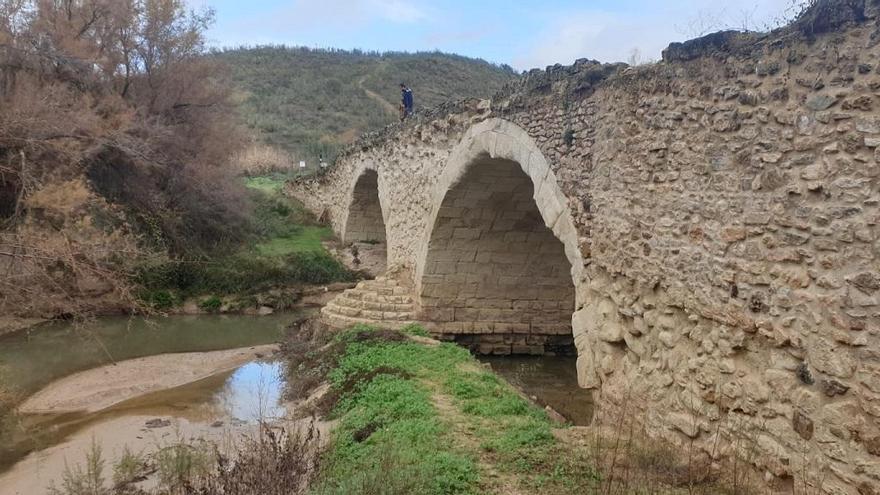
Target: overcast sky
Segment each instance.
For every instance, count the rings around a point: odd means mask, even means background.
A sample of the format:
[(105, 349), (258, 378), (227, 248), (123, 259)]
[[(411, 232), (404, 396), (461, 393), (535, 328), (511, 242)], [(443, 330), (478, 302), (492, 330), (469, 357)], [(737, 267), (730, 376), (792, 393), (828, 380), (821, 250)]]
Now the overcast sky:
[(661, 50), (671, 41), (681, 41), (719, 28), (745, 26), (756, 30), (777, 25), (800, 0), (418, 0), (187, 0), (196, 7), (210, 6), (216, 10), (218, 20), (209, 35), (212, 46), (280, 44), (388, 51), (441, 50), (508, 64), (519, 70), (561, 63), (568, 64), (579, 58), (590, 58), (605, 62), (627, 61), (634, 49), (639, 50), (642, 59), (659, 59)]

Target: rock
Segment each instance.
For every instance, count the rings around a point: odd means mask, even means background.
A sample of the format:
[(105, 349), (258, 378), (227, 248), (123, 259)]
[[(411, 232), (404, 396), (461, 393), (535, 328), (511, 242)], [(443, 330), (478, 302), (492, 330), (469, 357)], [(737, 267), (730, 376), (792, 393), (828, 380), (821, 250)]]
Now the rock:
[(824, 164), (820, 163), (815, 164), (811, 165), (804, 168), (801, 173), (801, 178), (805, 180), (812, 181), (820, 180), (825, 178), (828, 172)]
[(577, 359), (576, 364), (579, 385), (583, 388), (588, 389), (595, 389), (600, 387), (601, 383), (599, 379), (594, 359), (592, 350), (588, 350), (580, 353)]
[(856, 122), (856, 130), (863, 133), (869, 133), (873, 134), (880, 133), (880, 122), (876, 119), (857, 119)]
[(167, 419), (155, 418), (145, 422), (145, 427), (152, 429), (168, 427), (171, 425), (171, 421)]
[(549, 419), (554, 422), (560, 424), (565, 424), (569, 423), (568, 419), (551, 407), (551, 406), (547, 405), (544, 409)]
[(834, 105), (838, 102), (838, 98), (834, 96), (825, 94), (826, 95), (816, 95), (807, 100), (806, 105), (808, 108), (814, 111), (822, 111), (826, 110)]
[(880, 457), (880, 435), (875, 435), (863, 441), (867, 451), (872, 455)]
[(873, 293), (879, 289), (880, 289), (880, 278), (877, 273), (871, 272), (861, 272), (853, 277), (849, 280), (853, 285), (867, 293)]
[(850, 387), (834, 379), (821, 379), (821, 385), (822, 389), (826, 396), (833, 397), (845, 394), (850, 388)]
[(814, 428), (813, 421), (805, 414), (799, 410), (795, 410), (792, 419), (792, 427), (803, 439), (808, 440), (812, 439)]
[(662, 331), (658, 334), (658, 338), (667, 348), (674, 348), (679, 340), (677, 336), (673, 333), (668, 331)]
[(690, 438), (695, 438), (700, 435), (699, 420), (695, 415), (689, 415), (682, 413), (670, 413), (666, 415), (667, 423), (677, 430), (684, 434)]

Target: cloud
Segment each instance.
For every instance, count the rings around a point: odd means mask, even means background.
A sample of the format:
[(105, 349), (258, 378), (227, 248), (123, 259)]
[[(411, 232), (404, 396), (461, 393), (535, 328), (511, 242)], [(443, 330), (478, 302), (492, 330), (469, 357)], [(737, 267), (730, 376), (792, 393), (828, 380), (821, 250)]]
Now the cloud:
[(514, 59), (514, 65), (521, 69), (552, 65), (556, 63), (569, 64), (580, 58), (596, 59), (603, 62), (626, 61), (635, 49), (646, 59), (659, 59), (662, 51), (670, 42), (683, 40), (721, 29), (747, 27), (760, 30), (772, 27), (785, 17), (790, 15), (791, 0), (765, 0), (758, 4), (753, 0), (729, 0), (721, 6), (713, 0), (685, 0), (671, 5), (665, 2), (631, 2), (631, 8), (612, 11), (593, 9), (558, 11), (550, 15), (544, 23), (546, 27), (525, 47), (521, 56)]
[(399, 24), (407, 24), (416, 23), (426, 18), (427, 14), (419, 5), (409, 0), (296, 0), (286, 6), (240, 21), (256, 28), (263, 29), (283, 30), (308, 28), (327, 29), (348, 29), (365, 26), (377, 22), (389, 22)]
[(414, 23), (425, 19), (427, 16), (424, 10), (412, 3), (402, 0), (367, 0), (371, 11), (386, 20), (399, 23)]

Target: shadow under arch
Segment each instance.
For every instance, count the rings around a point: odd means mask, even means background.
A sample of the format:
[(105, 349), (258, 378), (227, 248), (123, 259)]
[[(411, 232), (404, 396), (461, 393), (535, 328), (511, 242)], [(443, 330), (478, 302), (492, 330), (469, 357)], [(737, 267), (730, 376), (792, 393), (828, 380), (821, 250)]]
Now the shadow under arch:
[(546, 159), (528, 134), (516, 125), (501, 119), (489, 119), (470, 128), (454, 150), (432, 193), (432, 210), (417, 261), (415, 282), (419, 303), (419, 319), (426, 322), (433, 333), (468, 345), (482, 353), (504, 354), (508, 353), (529, 354), (573, 352), (572, 316), (576, 309), (577, 292), (584, 284), (584, 263), (578, 247), (577, 233), (564, 196)]
[(365, 167), (355, 178), (350, 190), (347, 214), (341, 230), (342, 241), (346, 244), (360, 246), (352, 252), (356, 259), (360, 255), (365, 255), (369, 252), (369, 256), (373, 258), (373, 263), (380, 264), (381, 268), (367, 271), (375, 271), (374, 276), (384, 272), (384, 268), (387, 261), (387, 251), (386, 247), (387, 235), (385, 212), (382, 203), (380, 190), (381, 186), (378, 172), (373, 168)]

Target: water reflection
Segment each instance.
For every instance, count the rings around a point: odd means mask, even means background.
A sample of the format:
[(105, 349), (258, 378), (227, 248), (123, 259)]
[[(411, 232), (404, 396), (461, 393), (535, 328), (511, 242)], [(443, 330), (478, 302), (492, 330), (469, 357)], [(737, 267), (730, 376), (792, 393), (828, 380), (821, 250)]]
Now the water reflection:
[(281, 363), (277, 362), (252, 362), (235, 371), (228, 379), (222, 390), (218, 394), (218, 400), (229, 417), (248, 422), (268, 421), (281, 418), (285, 415), (285, 409), (281, 404), (281, 398), (283, 386), (282, 374), (283, 370)]
[(490, 364), (493, 370), (530, 396), (536, 398), (539, 404), (548, 405), (562, 415), (576, 426), (585, 426), (591, 424), (593, 413), (593, 403), (591, 393), (579, 387), (576, 368), (576, 358), (556, 356), (478, 356), (482, 362)]

